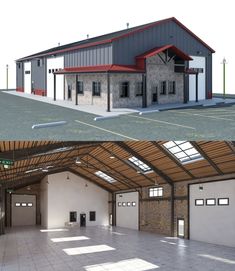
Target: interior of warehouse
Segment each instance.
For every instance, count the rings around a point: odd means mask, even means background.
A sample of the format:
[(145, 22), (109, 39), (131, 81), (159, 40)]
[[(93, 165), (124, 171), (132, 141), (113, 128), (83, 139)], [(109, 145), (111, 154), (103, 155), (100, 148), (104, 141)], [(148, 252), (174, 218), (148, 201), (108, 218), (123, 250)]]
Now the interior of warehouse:
[(68, 270), (85, 270), (89, 271), (108, 270), (171, 270), (177, 265), (178, 270), (196, 270), (197, 262), (202, 270), (233, 270), (235, 263), (235, 215), (235, 142), (229, 141), (136, 141), (113, 142), (39, 141), (0, 141), (0, 270)]

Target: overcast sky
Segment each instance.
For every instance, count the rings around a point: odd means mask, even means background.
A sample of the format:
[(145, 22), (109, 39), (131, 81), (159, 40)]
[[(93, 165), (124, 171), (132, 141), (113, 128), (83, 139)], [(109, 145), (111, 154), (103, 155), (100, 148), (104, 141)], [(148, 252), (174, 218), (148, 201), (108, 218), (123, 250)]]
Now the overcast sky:
[(235, 75), (234, 33), (235, 17), (233, 0), (199, 0), (195, 1), (189, 0), (169, 0), (165, 1), (153, 0), (84, 0), (68, 0), (64, 1), (58, 0), (2, 0), (0, 3), (0, 74), (0, 88), (5, 88), (6, 84), (6, 64), (9, 64), (9, 87), (15, 88), (15, 59), (52, 47), (57, 46), (60, 41), (60, 45), (85, 39), (87, 34), (91, 37), (119, 30), (126, 28), (126, 24), (128, 21), (131, 27), (174, 16), (184, 24), (216, 51), (213, 58), (213, 92), (220, 92), (222, 89), (222, 60), (225, 56), (228, 62), (227, 69), (227, 91), (235, 94), (235, 86), (233, 78)]

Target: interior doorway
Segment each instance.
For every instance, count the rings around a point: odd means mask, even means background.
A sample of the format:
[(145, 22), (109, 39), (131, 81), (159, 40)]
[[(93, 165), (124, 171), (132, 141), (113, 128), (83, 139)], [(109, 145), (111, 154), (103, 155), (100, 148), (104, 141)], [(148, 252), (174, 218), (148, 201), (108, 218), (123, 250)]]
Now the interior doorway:
[(183, 238), (184, 238), (185, 234), (184, 233), (184, 227), (185, 229), (184, 224), (184, 219), (179, 218), (177, 221), (177, 236)]
[(82, 213), (81, 215), (80, 213), (80, 227), (85, 227), (86, 225), (86, 214)]

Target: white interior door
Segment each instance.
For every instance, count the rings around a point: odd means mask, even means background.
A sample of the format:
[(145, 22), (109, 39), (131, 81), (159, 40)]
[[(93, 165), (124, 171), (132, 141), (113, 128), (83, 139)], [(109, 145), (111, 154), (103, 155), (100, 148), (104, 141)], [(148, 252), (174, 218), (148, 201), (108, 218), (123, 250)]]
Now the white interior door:
[[(235, 207), (235, 180), (227, 180), (229, 181), (214, 182), (206, 183), (202, 185), (197, 184), (193, 185), (190, 185), (190, 239), (194, 240), (207, 242), (210, 243), (235, 247), (235, 217), (234, 213)], [(198, 187), (201, 186), (201, 189)]]
[(137, 192), (127, 192), (129, 193), (124, 193), (116, 194), (116, 224), (117, 226), (127, 228), (139, 230), (139, 193)]
[(13, 194), (12, 197), (12, 226), (23, 226), (36, 225), (36, 196), (34, 195), (23, 195)]
[[(53, 72), (57, 71), (55, 70), (63, 69), (64, 67), (64, 57), (53, 57), (47, 59), (47, 96), (51, 98), (54, 98), (54, 77)], [(64, 76), (62, 75), (56, 75), (56, 98), (60, 100), (63, 100), (64, 98)]]
[(28, 94), (31, 94), (31, 62), (28, 62), (24, 63), (24, 92)]
[[(206, 73), (205, 68), (206, 68), (205, 61), (205, 57), (194, 56), (190, 56), (194, 59), (191, 61), (189, 61), (189, 68), (203, 68), (203, 73), (199, 73), (198, 76), (198, 100), (204, 100), (206, 97), (206, 84), (205, 78)], [(189, 101), (195, 101), (196, 99), (196, 76), (194, 75), (189, 75)]]

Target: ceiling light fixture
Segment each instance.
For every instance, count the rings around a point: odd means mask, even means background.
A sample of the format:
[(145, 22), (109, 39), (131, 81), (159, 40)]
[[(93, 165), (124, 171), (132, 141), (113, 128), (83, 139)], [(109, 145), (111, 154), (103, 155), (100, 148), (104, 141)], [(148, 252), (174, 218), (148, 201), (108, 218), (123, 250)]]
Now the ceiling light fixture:
[(77, 164), (81, 164), (82, 163), (79, 157), (77, 157), (75, 163)]
[(115, 156), (113, 154), (113, 146), (112, 144), (111, 154), (109, 158), (111, 159), (115, 159)]

